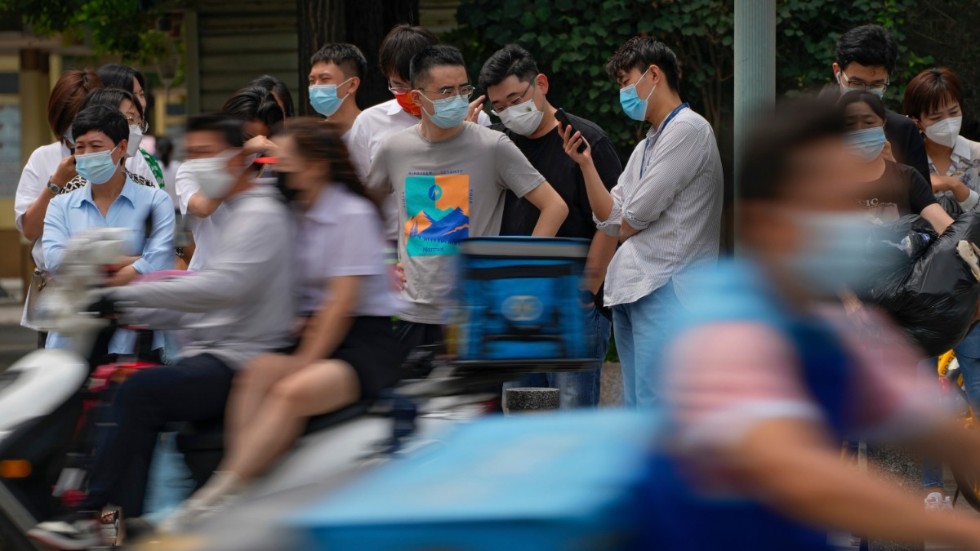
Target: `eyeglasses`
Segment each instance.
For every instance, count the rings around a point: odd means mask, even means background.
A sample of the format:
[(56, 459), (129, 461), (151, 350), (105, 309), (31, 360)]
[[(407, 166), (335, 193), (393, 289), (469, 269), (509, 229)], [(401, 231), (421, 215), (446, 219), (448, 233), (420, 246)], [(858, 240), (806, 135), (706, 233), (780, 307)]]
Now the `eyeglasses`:
[(126, 115), (128, 125), (135, 125), (139, 127), (141, 132), (146, 133), (149, 127), (148, 123), (144, 120), (139, 120), (138, 116), (132, 115)]
[(431, 101), (434, 99), (447, 99), (456, 96), (462, 96), (469, 99), (475, 91), (475, 87), (471, 85), (467, 84), (457, 87), (446, 86), (435, 91), (427, 91), (421, 88), (418, 89), (419, 91), (434, 95), (435, 98), (423, 95)]
[(852, 79), (846, 75), (842, 69), (840, 73), (844, 84), (848, 89), (859, 90), (863, 90), (883, 93), (890, 83), (887, 79), (884, 82), (878, 81), (871, 83), (867, 83), (860, 79)]
[(388, 85), (388, 89), (392, 94), (397, 96), (406, 94), (410, 92), (411, 88), (408, 86), (398, 86), (394, 85), (389, 82)]
[(511, 94), (505, 99), (506, 103), (502, 105), (494, 105), (492, 111), (496, 116), (499, 112), (511, 107), (525, 103), (530, 100), (524, 98), (533, 87), (534, 83), (532, 81), (523, 92), (519, 94)]

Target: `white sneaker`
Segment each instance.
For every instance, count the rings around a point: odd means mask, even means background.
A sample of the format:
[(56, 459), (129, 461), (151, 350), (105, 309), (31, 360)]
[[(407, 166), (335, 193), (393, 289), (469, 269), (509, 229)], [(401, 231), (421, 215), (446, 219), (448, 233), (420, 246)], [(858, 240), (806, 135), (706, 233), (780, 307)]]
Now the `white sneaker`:
[(102, 537), (101, 522), (90, 514), (72, 514), (56, 519), (40, 523), (27, 533), (31, 539), (51, 548), (62, 550), (82, 550), (96, 546), (103, 545), (104, 541)]
[[(927, 495), (924, 501), (926, 511), (930, 512), (935, 511), (941, 511), (947, 509), (947, 501), (949, 498), (944, 498), (940, 492), (932, 492)], [(951, 501), (950, 504), (951, 509)]]
[(189, 531), (226, 509), (237, 499), (238, 494), (221, 496), (215, 503), (203, 504), (196, 500), (188, 500), (157, 526), (157, 532), (165, 534), (172, 534)]

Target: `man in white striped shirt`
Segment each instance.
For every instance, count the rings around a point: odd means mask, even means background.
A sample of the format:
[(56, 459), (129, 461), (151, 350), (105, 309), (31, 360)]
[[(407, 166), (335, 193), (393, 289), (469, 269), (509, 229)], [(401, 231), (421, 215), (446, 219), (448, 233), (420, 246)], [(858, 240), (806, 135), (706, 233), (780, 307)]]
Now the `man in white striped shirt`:
[(590, 148), (577, 153), (582, 137), (571, 129), (563, 129), (566, 152), (580, 165), (586, 180), (589, 199), (598, 229), (619, 237), (622, 244), (609, 265), (604, 296), (606, 305), (612, 306), (615, 339), (623, 370), (624, 404), (628, 407), (652, 407), (658, 400), (660, 375), (656, 372), (661, 340), (670, 309), (680, 305), (692, 290), (683, 271), (694, 263), (715, 262), (719, 252), (720, 223), (723, 198), (723, 172), (717, 145), (710, 124), (680, 100), (678, 60), (665, 44), (652, 39), (636, 37), (626, 42), (607, 63), (607, 72), (621, 85), (620, 102), (627, 117), (652, 124), (646, 138), (636, 146), (618, 182), (611, 192), (604, 187), (592, 161)]

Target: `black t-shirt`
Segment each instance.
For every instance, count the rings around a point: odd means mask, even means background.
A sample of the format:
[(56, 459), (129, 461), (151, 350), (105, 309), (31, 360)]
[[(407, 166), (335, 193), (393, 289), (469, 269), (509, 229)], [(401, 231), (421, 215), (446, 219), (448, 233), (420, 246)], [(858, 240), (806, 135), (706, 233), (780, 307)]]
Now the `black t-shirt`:
[(910, 214), (920, 214), (926, 207), (937, 202), (930, 185), (919, 173), (916, 169), (906, 165), (885, 160), (886, 167), (883, 175), (870, 187), (876, 191), (861, 201), (861, 206), (867, 209), (875, 211), (878, 216), (887, 220), (896, 216), (902, 216)]
[[(557, 233), (557, 237), (571, 237), (591, 239), (596, 231), (581, 169), (564, 151), (562, 141), (556, 129), (539, 138), (533, 140), (509, 131), (501, 123), (492, 127), (506, 134), (517, 146), (530, 162), (545, 178), (564, 200), (569, 208), (569, 214)], [(581, 132), (592, 148), (592, 157), (600, 178), (608, 190), (615, 186), (622, 171), (622, 164), (611, 142), (602, 129), (590, 121), (569, 114), (569, 119), (573, 127)], [(507, 190), (500, 235), (531, 235), (538, 219), (539, 210), (526, 199), (520, 199)]]

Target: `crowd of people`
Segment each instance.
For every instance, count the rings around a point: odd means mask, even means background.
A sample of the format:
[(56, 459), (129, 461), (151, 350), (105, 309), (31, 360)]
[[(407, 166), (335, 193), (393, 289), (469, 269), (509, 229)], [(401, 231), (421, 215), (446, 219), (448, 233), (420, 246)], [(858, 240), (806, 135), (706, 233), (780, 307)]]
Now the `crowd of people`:
[[(159, 160), (139, 147), (146, 126), (145, 78), (121, 65), (65, 72), (52, 90), (48, 111), (55, 142), (36, 149), (24, 169), (16, 194), (16, 225), (34, 245), (35, 274), (23, 323), (32, 326), (31, 303), (57, 275), (62, 253), (73, 235), (98, 226), (131, 229), (128, 255), (110, 268), (100, 309), (117, 313), (120, 326), (156, 329), (152, 348), (166, 364), (134, 374), (121, 386), (99, 435), (85, 500), (66, 517), (40, 524), (31, 535), (61, 548), (86, 548), (98, 539), (99, 512), (111, 504), (131, 516), (143, 515), (148, 473), (160, 433), (171, 422), (225, 419), (226, 453), (218, 472), (160, 525), (161, 530), (181, 530), (229, 504), (279, 459), (302, 434), (306, 418), (376, 398), (399, 380), (401, 361), (416, 347), (443, 343), (459, 241), (468, 237), (503, 235), (581, 238), (590, 241), (582, 297), (595, 344), (588, 370), (530, 375), (518, 384), (559, 388), (562, 408), (595, 407), (611, 331), (621, 360), (624, 406), (663, 410), (676, 438), (656, 460), (648, 504), (658, 517), (685, 521), (656, 524), (657, 548), (729, 548), (734, 533), (757, 549), (770, 548), (774, 532), (808, 550), (826, 544), (809, 526), (903, 539), (927, 537), (978, 547), (980, 528), (953, 515), (927, 522), (922, 506), (848, 468), (833, 452), (853, 431), (885, 427), (914, 416), (922, 427), (942, 419), (904, 383), (919, 355), (888, 322), (867, 311), (823, 314), (852, 269), (860, 275), (860, 262), (841, 243), (869, 217), (884, 223), (917, 213), (939, 234), (980, 202), (980, 145), (961, 136), (963, 86), (950, 68), (927, 69), (908, 82), (900, 114), (887, 109), (882, 99), (897, 61), (897, 45), (883, 28), (866, 24), (842, 35), (831, 70), (835, 82), (814, 99), (795, 103), (751, 137), (743, 166), (738, 233), (748, 259), (719, 263), (724, 191), (723, 168), (712, 126), (681, 99), (681, 63), (667, 44), (639, 36), (618, 47), (606, 65), (624, 115), (650, 127), (624, 164), (601, 126), (554, 106), (559, 95), (527, 49), (511, 44), (490, 55), (473, 84), (461, 52), (420, 27), (398, 25), (383, 40), (378, 58), (394, 99), (361, 111), (355, 99), (363, 78), (374, 69), (352, 44), (326, 44), (310, 58), (309, 99), (319, 118), (297, 118), (288, 87), (274, 77), (260, 76), (233, 94), (219, 113), (189, 117), (183, 163), (173, 160), (173, 142), (158, 140)], [(980, 332), (973, 330), (957, 348), (970, 400), (980, 406)], [(137, 353), (134, 332), (119, 329), (104, 352), (107, 357)], [(980, 451), (980, 442), (948, 429), (927, 432), (933, 439)], [(927, 503), (943, 502), (941, 477), (931, 476)], [(53, 333), (40, 338), (43, 347), (70, 347), (65, 337)], [(748, 497), (720, 503), (704, 496), (708, 494)]]

